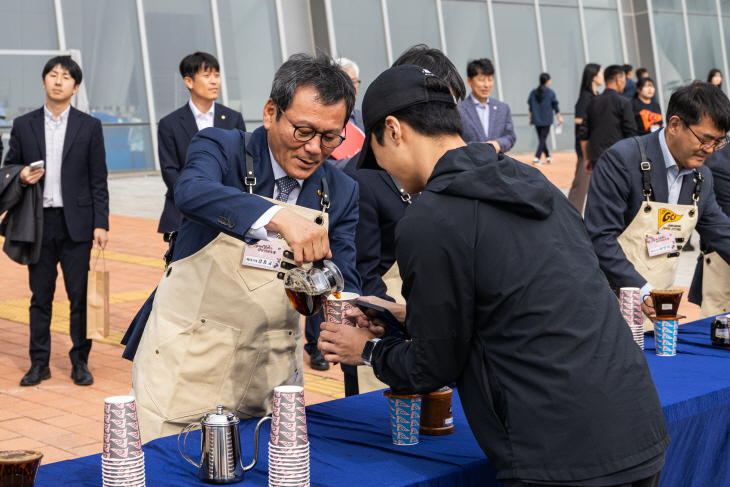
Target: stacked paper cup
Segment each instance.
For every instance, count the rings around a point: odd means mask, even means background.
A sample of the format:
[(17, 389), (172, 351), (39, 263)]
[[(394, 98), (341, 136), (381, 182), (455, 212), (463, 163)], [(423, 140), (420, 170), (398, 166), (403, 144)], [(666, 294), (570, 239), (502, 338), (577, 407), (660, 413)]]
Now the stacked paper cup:
[(102, 474), (104, 487), (145, 487), (145, 467), (137, 416), (135, 398), (131, 396), (116, 396), (105, 399), (104, 434), (102, 461)]
[(643, 351), (644, 348), (644, 329), (641, 304), (640, 288), (620, 288), (620, 306), (622, 314), (630, 327), (635, 341)]
[(303, 387), (295, 386), (278, 386), (274, 390), (271, 432), (271, 440), (269, 444), (269, 487), (306, 487), (310, 485), (310, 463)]

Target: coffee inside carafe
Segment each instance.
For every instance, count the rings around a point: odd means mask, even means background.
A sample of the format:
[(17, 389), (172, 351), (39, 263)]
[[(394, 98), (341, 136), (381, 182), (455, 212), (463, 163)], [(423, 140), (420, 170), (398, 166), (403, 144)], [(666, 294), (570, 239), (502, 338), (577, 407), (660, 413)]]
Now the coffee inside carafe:
[(311, 316), (319, 311), (330, 294), (339, 294), (344, 288), (344, 279), (338, 267), (330, 261), (323, 260), (314, 263), (311, 268), (300, 267), (289, 270), (283, 277), (285, 290), (288, 298), (295, 310), (304, 316)]

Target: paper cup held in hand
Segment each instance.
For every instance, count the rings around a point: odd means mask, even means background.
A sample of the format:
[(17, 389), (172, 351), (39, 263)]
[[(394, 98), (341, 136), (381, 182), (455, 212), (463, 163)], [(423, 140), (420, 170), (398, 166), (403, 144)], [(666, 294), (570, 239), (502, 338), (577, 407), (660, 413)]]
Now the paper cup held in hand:
[(341, 323), (346, 324), (355, 325), (356, 321), (345, 316), (345, 312), (356, 308), (355, 303), (360, 296), (358, 294), (349, 292), (342, 292), (339, 299), (332, 295), (327, 298), (325, 305), (325, 318), (327, 322)]

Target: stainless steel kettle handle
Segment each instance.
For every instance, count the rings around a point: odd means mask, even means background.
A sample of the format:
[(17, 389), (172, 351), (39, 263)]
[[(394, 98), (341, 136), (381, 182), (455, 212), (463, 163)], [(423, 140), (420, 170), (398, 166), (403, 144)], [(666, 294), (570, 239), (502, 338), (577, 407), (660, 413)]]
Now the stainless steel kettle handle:
[[(189, 463), (197, 468), (200, 468), (200, 464), (197, 464), (192, 461), (187, 453), (186, 448), (186, 441), (188, 433), (195, 427), (201, 425), (201, 423), (191, 423), (184, 428), (178, 435), (178, 449), (183, 458)], [(182, 446), (182, 450), (180, 447), (180, 438), (184, 432), (185, 436)], [(202, 463), (202, 456), (201, 461)]]
[[(264, 416), (258, 423), (255, 429), (254, 455), (252, 463), (245, 468), (241, 462), (242, 469), (246, 472), (254, 468), (257, 463), (258, 459), (259, 443), (259, 436), (260, 428), (264, 422), (272, 420), (271, 416)], [(240, 460), (242, 463), (242, 458)]]

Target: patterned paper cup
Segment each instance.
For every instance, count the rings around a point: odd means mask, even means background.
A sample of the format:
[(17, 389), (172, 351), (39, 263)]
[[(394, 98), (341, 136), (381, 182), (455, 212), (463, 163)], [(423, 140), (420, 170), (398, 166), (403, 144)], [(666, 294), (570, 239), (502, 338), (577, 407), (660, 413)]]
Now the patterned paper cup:
[(620, 288), (620, 308), (623, 316), (631, 329), (637, 344), (643, 349), (643, 335), (644, 331), (641, 305), (640, 288)]
[(393, 444), (400, 445), (413, 445), (418, 444), (419, 440), (420, 417), (421, 413), (421, 396), (416, 394), (412, 394), (405, 392), (397, 392), (389, 389), (383, 392), (384, 396), (389, 398), (389, 403), (391, 423), (391, 431)]
[(327, 299), (325, 305), (325, 318), (328, 322), (348, 324), (355, 326), (356, 322), (345, 316), (345, 312), (356, 307), (355, 303), (360, 296), (358, 294), (349, 292), (340, 292), (340, 298), (336, 298), (334, 295), (330, 295)]
[(131, 396), (116, 396), (105, 399), (103, 447), (102, 457), (110, 459), (127, 459), (139, 457), (143, 455), (137, 415), (135, 398)]
[(274, 447), (289, 448), (308, 446), (305, 406), (303, 387), (297, 386), (279, 386), (274, 389), (271, 434), (271, 443)]
[(678, 317), (664, 317), (660, 318), (653, 318), (655, 331), (656, 356), (676, 356), (678, 332)]

